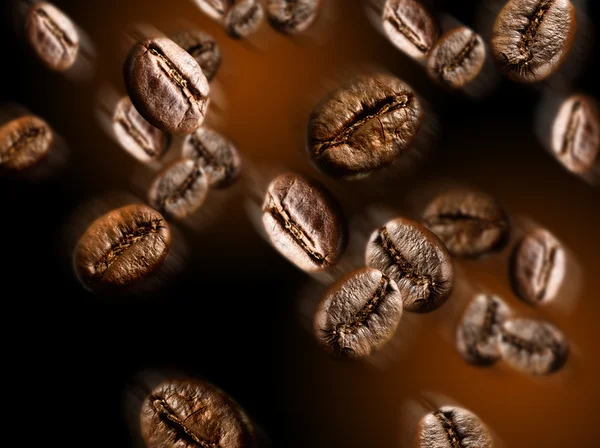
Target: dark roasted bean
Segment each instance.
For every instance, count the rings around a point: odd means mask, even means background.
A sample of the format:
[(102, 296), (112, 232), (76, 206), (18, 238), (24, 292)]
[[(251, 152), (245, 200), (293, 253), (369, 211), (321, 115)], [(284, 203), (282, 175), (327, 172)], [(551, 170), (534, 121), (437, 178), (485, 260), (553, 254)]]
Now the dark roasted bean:
[(124, 289), (141, 281), (162, 265), (170, 249), (171, 237), (169, 227), (161, 214), (147, 206), (140, 204), (133, 204), (114, 210), (99, 218), (90, 225), (79, 240), (75, 249), (73, 258), (74, 268), (78, 277), (87, 288), (96, 291)]
[(333, 196), (321, 185), (294, 174), (285, 174), (277, 177), (270, 183), (264, 200), (262, 220), (266, 232), (274, 247), (290, 261), (301, 269), (311, 272), (324, 270), (338, 262), (343, 252), (346, 242), (346, 228), (339, 205)]
[(399, 79), (385, 75), (360, 77), (323, 100), (316, 108), (311, 115), (307, 131), (309, 156), (319, 169), (335, 178), (353, 179), (365, 176), (393, 162), (403, 153), (408, 151), (421, 126), (422, 114), (420, 103), (412, 89)]
[(600, 158), (600, 114), (595, 100), (587, 95), (576, 94), (569, 97), (562, 104), (554, 120), (552, 131), (551, 147), (554, 155), (570, 172), (581, 174), (586, 173), (596, 167)]
[(138, 160), (145, 163), (160, 159), (168, 149), (171, 139), (169, 135), (156, 128), (146, 121), (137, 111), (131, 102), (128, 96), (124, 96), (117, 104), (113, 117), (113, 129), (116, 137), (119, 143), (124, 149)]
[(428, 312), (436, 309), (446, 301), (452, 291), (454, 274), (452, 259), (442, 241), (419, 223), (405, 218), (397, 218), (388, 222), (381, 228), (372, 233), (366, 248), (366, 265), (380, 270), (397, 283), (403, 299), (404, 310), (414, 312)]
[(314, 328), (317, 339), (326, 350), (336, 357), (356, 359), (366, 357), (384, 345), (393, 335), (401, 318), (403, 307), (401, 295), (395, 282), (384, 275), (381, 271), (371, 268), (363, 268), (352, 272), (337, 281), (325, 294), (322, 299), (314, 318)]
[(179, 159), (163, 169), (156, 177), (150, 187), (148, 194), (148, 201), (154, 207), (173, 219), (182, 219), (192, 214), (204, 203), (209, 189), (207, 176), (201, 166), (192, 159)]
[(33, 5), (29, 11), (26, 23), (26, 30), (30, 45), (46, 66), (53, 70), (62, 72), (72, 67), (78, 56), (80, 44), (77, 30), (70, 18), (52, 4), (45, 2), (41, 2)]
[(503, 71), (513, 80), (523, 82), (536, 82), (546, 78), (556, 71), (566, 58), (573, 45), (576, 26), (576, 17), (575, 8), (569, 0), (510, 0), (500, 12), (495, 22), (491, 41), (492, 53)]
[(37, 117), (32, 115), (27, 115), (11, 121), (0, 127), (0, 173), (3, 171), (20, 171), (35, 165), (47, 156), (52, 147), (54, 140), (53, 132), (49, 125), (44, 121)]
[(165, 381), (156, 387), (145, 399), (141, 409), (140, 420), (142, 436), (148, 448), (172, 448), (176, 447), (203, 448), (258, 448), (256, 431), (251, 421), (243, 409), (227, 394), (210, 383), (195, 379), (175, 379)]
[(386, 0), (383, 9), (382, 19), (383, 23), (383, 28), (390, 41), (398, 48), (409, 56), (417, 60), (421, 60), (425, 59), (435, 45), (439, 35), (438, 25), (428, 10), (418, 0)]
[(262, 5), (256, 0), (240, 0), (229, 10), (225, 17), (224, 23), (226, 32), (232, 37), (236, 39), (240, 39), (245, 38), (256, 32), (263, 22), (264, 18), (264, 11)]
[(183, 144), (182, 157), (195, 160), (203, 169), (208, 178), (210, 186), (214, 188), (226, 188), (236, 181), (240, 174), (241, 170), (241, 158), (234, 144), (220, 134), (213, 130), (206, 127), (201, 127), (193, 133), (187, 136)]
[(500, 350), (498, 345), (501, 326), (506, 319), (510, 317), (510, 309), (499, 297), (486, 294), (478, 294), (470, 303), (465, 310), (456, 330), (456, 346), (459, 353), (467, 362), (477, 365), (490, 365), (500, 358)]
[(444, 243), (452, 255), (458, 257), (478, 257), (502, 247), (507, 242), (510, 229), (508, 218), (504, 210), (489, 196), (480, 192), (459, 190), (443, 193), (435, 198), (426, 208), (423, 214), (423, 224), (439, 237)]
[(563, 282), (568, 281), (565, 277), (567, 264), (566, 253), (561, 243), (550, 232), (538, 228), (526, 234), (515, 247), (511, 258), (510, 269), (511, 282), (516, 295), (527, 303), (534, 305), (540, 305), (553, 300), (557, 298), (557, 294)]
[(310, 27), (317, 18), (321, 5), (321, 0), (267, 0), (266, 5), (266, 12), (269, 23), (278, 31), (287, 34), (295, 34), (303, 32)]
[(132, 102), (140, 114), (155, 127), (172, 134), (185, 134), (193, 132), (202, 124), (209, 101), (208, 97), (209, 91), (208, 82), (198, 62), (188, 53), (168, 38), (158, 37), (134, 44), (124, 64), (125, 85)]
[(468, 410), (453, 406), (444, 406), (433, 412), (429, 413), (421, 419), (417, 430), (416, 447), (421, 448), (492, 448), (493, 444), (492, 438), (485, 424), (474, 414)]
[(549, 323), (538, 320), (522, 318), (516, 318), (505, 321), (501, 330), (499, 345), (503, 360), (512, 367), (522, 372), (533, 375), (546, 375), (558, 371), (567, 361), (569, 349), (568, 343), (561, 331)]

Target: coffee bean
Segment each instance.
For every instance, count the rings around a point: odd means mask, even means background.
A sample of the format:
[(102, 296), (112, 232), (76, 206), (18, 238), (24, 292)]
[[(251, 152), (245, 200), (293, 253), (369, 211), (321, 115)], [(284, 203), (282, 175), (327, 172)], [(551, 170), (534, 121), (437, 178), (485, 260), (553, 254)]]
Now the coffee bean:
[(149, 188), (148, 201), (153, 207), (172, 218), (183, 219), (197, 210), (205, 201), (208, 191), (208, 178), (201, 166), (191, 159), (179, 159), (163, 169), (156, 177)]
[(262, 5), (256, 0), (240, 0), (232, 6), (225, 16), (224, 22), (226, 31), (230, 37), (237, 39), (245, 38), (257, 31), (264, 19), (264, 11)]
[(113, 117), (113, 129), (119, 143), (124, 149), (138, 160), (144, 163), (160, 159), (165, 153), (170, 145), (171, 137), (167, 134), (156, 128), (146, 121), (137, 111), (131, 102), (128, 96), (124, 96), (117, 104)]
[(188, 135), (184, 141), (182, 152), (182, 157), (195, 160), (203, 169), (208, 178), (210, 187), (215, 188), (226, 188), (236, 181), (241, 171), (241, 159), (235, 145), (223, 136), (213, 130), (206, 127), (201, 127), (192, 134)]
[(426, 208), (423, 214), (423, 224), (443, 241), (449, 251), (452, 255), (460, 258), (469, 257), (478, 257), (490, 252), (501, 248), (507, 242), (510, 229), (509, 220), (504, 210), (489, 196), (480, 192), (460, 190), (456, 190), (443, 193), (435, 198)]
[(411, 57), (417, 60), (421, 60), (425, 59), (437, 41), (439, 34), (439, 29), (436, 22), (428, 10), (418, 0), (386, 0), (383, 9), (382, 19), (383, 23), (383, 28), (389, 40), (399, 49)]
[(158, 37), (139, 42), (133, 46), (124, 64), (124, 76), (127, 90), (132, 102), (140, 114), (155, 127), (172, 134), (185, 134), (193, 132), (202, 124), (209, 101), (208, 97), (209, 91), (208, 82), (197, 61), (187, 52), (167, 38)]
[(236, 1), (234, 0), (194, 0), (195, 2), (203, 12), (218, 21), (223, 20), (226, 14)]
[(536, 229), (524, 235), (514, 248), (510, 265), (511, 282), (516, 295), (527, 303), (534, 305), (541, 305), (557, 298), (557, 294), (563, 282), (566, 281), (565, 277), (567, 261), (567, 255), (560, 241), (549, 232), (543, 229)]
[(553, 122), (551, 147), (556, 158), (571, 172), (582, 174), (588, 172), (596, 166), (600, 157), (600, 114), (594, 99), (586, 95), (575, 94), (569, 97), (562, 104)]
[(173, 42), (177, 44), (191, 55), (198, 63), (202, 69), (204, 74), (209, 82), (213, 79), (221, 63), (221, 53), (219, 47), (213, 37), (207, 33), (197, 30), (192, 30), (175, 34), (172, 38)]
[(47, 123), (38, 117), (32, 115), (28, 115), (13, 120), (0, 127), (0, 172), (20, 171), (35, 165), (47, 156), (52, 147), (54, 140), (53, 131)]
[(264, 200), (262, 220), (266, 233), (274, 247), (285, 257), (301, 269), (311, 272), (324, 270), (338, 262), (344, 250), (346, 242), (346, 229), (340, 206), (332, 195), (321, 185), (295, 174), (283, 174), (271, 181)]
[(63, 72), (72, 67), (77, 58), (80, 45), (78, 33), (75, 26), (69, 17), (50, 3), (42, 2), (33, 5), (29, 10), (26, 22), (26, 31), (29, 42), (34, 51), (44, 64), (52, 70)]
[(417, 448), (491, 448), (493, 445), (493, 440), (485, 424), (474, 414), (468, 410), (453, 406), (444, 406), (424, 416), (419, 423), (417, 431), (416, 444)]
[(420, 128), (422, 117), (422, 110), (416, 95), (409, 86), (399, 79), (386, 75), (360, 77), (323, 100), (311, 114), (307, 132), (309, 156), (319, 169), (335, 178), (354, 179), (362, 177), (395, 161), (402, 153), (407, 152)]
[(501, 11), (495, 21), (491, 43), (492, 52), (501, 68), (509, 78), (521, 82), (536, 82), (546, 78), (556, 71), (566, 58), (573, 45), (576, 26), (576, 15), (575, 8), (569, 0), (510, 0)]
[(393, 335), (399, 323), (403, 308), (401, 295), (395, 282), (376, 269), (370, 268), (362, 268), (352, 272), (337, 281), (324, 295), (315, 315), (314, 324), (315, 333), (319, 342), (328, 352), (337, 357), (356, 359), (368, 356), (386, 343)]
[(145, 278), (160, 266), (167, 256), (171, 242), (171, 235), (168, 225), (160, 213), (142, 204), (133, 204), (113, 210), (94, 221), (86, 230), (76, 245), (73, 258), (74, 269), (78, 277), (87, 288), (96, 291), (123, 289), (132, 286)]
[(192, 447), (197, 448), (257, 448), (256, 430), (246, 413), (229, 395), (208, 382), (195, 379), (173, 379), (165, 381), (152, 390), (143, 402), (140, 414), (141, 434), (148, 448)]
[(482, 72), (486, 58), (485, 44), (480, 36), (467, 27), (458, 27), (447, 32), (441, 37), (431, 52), (427, 61), (427, 71), (431, 79), (443, 86), (453, 89), (459, 89), (468, 85)]
[(487, 294), (478, 294), (470, 303), (465, 310), (456, 330), (456, 344), (459, 354), (469, 363), (477, 365), (491, 365), (501, 357), (498, 343), (501, 326), (505, 320), (509, 318), (511, 313), (509, 308), (499, 297)]
[(267, 0), (266, 9), (267, 18), (273, 28), (285, 34), (295, 34), (303, 32), (311, 26), (317, 17), (321, 6), (321, 0)]
[(559, 329), (547, 322), (523, 318), (516, 318), (505, 321), (502, 326), (499, 347), (504, 361), (512, 367), (527, 374), (536, 375), (546, 375), (557, 371), (565, 364), (568, 357), (569, 348), (567, 340)]
[(388, 222), (381, 228), (373, 232), (367, 244), (366, 253), (366, 265), (380, 270), (397, 283), (403, 299), (404, 310), (412, 312), (429, 312), (441, 306), (448, 299), (453, 287), (454, 272), (452, 259), (441, 240), (419, 223), (405, 218), (397, 218)]

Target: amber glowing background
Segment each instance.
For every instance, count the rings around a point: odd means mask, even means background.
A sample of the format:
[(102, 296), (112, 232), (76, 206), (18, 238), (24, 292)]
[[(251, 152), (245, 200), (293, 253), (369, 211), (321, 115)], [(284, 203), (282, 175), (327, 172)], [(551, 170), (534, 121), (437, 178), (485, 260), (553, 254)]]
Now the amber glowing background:
[[(37, 343), (26, 347), (34, 360), (38, 350), (54, 359), (52, 365), (34, 366), (41, 391), (52, 388), (52, 406), (64, 405), (68, 413), (55, 413), (59, 429), (50, 438), (66, 446), (134, 447), (133, 431), (123, 416), (124, 391), (139, 370), (172, 368), (207, 378), (233, 395), (268, 433), (276, 447), (399, 447), (411, 425), (400, 414), (405, 404), (425, 391), (443, 393), (479, 415), (493, 430), (504, 447), (597, 447), (600, 362), (599, 355), (600, 279), (597, 258), (600, 223), (600, 190), (569, 174), (545, 152), (533, 132), (534, 114), (545, 86), (519, 86), (504, 79), (490, 98), (478, 102), (445, 93), (431, 84), (422, 68), (399, 52), (369, 23), (358, 0), (325, 0), (329, 7), (309, 34), (291, 40), (276, 33), (266, 24), (246, 42), (233, 41), (189, 0), (55, 0), (89, 35), (97, 50), (97, 69), (91, 80), (74, 82), (42, 68), (12, 30), (11, 2), (6, 2), (2, 24), (4, 86), (0, 87), (1, 101), (18, 102), (47, 120), (70, 146), (70, 163), (61, 175), (36, 183), (1, 179), (2, 284), (17, 293), (1, 293), (3, 300), (23, 304), (30, 313), (47, 304), (60, 310), (41, 327), (32, 325), (24, 313), (11, 316)], [(76, 208), (110, 190), (141, 194), (149, 174), (106, 135), (95, 117), (99, 94), (109, 91), (125, 94), (121, 73), (127, 32), (134, 23), (148, 24), (168, 33), (188, 24), (212, 33), (222, 50), (223, 64), (211, 86), (213, 97), (206, 122), (235, 141), (252, 169), (290, 169), (325, 181), (339, 198), (349, 218), (356, 218), (368, 204), (377, 201), (414, 217), (420, 191), (445, 181), (478, 187), (496, 197), (509, 210), (516, 228), (527, 218), (551, 229), (576, 255), (584, 280), (573, 311), (527, 308), (512, 295), (507, 277), (508, 249), (484, 260), (456, 263), (460, 283), (449, 303), (430, 315), (407, 316), (400, 329), (400, 348), (385, 363), (354, 365), (332, 361), (317, 347), (305, 325), (303, 291), (311, 279), (281, 258), (254, 230), (243, 206), (244, 192), (238, 187), (212, 223), (204, 227), (180, 226), (189, 255), (183, 272), (155, 295), (123, 306), (82, 309), (81, 305), (120, 301), (99, 300), (82, 289), (73, 276), (63, 239), (67, 221)], [(392, 182), (382, 184), (329, 182), (310, 165), (304, 151), (304, 135), (308, 114), (329, 88), (350, 74), (370, 69), (387, 70), (406, 81), (425, 98), (439, 119), (438, 145), (426, 163)], [(519, 313), (547, 317), (563, 330), (572, 343), (572, 355), (562, 374), (542, 379), (528, 378), (500, 365), (486, 369), (470, 367), (456, 353), (448, 336), (455, 310), (478, 285), (502, 296)], [(445, 9), (467, 25), (475, 26), (477, 1), (437, 2), (440, 11)], [(587, 67), (572, 87), (597, 95), (598, 68)], [(594, 5), (589, 18), (599, 19)]]

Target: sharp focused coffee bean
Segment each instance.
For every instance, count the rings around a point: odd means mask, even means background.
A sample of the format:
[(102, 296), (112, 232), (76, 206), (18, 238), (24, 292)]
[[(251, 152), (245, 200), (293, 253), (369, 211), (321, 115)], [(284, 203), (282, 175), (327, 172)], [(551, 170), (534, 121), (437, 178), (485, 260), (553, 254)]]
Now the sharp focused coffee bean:
[(575, 8), (569, 0), (510, 0), (501, 11), (495, 21), (491, 43), (492, 53), (502, 69), (513, 80), (523, 82), (536, 82), (546, 78), (557, 70), (571, 50), (573, 44), (576, 26), (576, 15)]
[(321, 6), (321, 0), (267, 0), (266, 7), (266, 12), (269, 23), (277, 30), (286, 34), (296, 34), (304, 31), (311, 26), (317, 17)]
[(570, 171), (576, 173), (586, 173), (596, 166), (600, 157), (600, 114), (594, 99), (584, 95), (572, 95), (563, 102), (553, 124), (551, 146), (555, 157)]
[(156, 128), (146, 121), (137, 111), (127, 95), (117, 103), (113, 117), (113, 129), (119, 143), (124, 149), (138, 160), (144, 163), (160, 159), (166, 152), (169, 146), (171, 139), (169, 135)]
[(0, 172), (19, 171), (23, 170), (35, 165), (43, 159), (50, 151), (54, 141), (53, 132), (48, 124), (40, 118), (32, 115), (28, 115), (11, 121), (0, 127)]
[(456, 344), (458, 352), (467, 362), (477, 365), (489, 365), (500, 359), (499, 338), (502, 323), (510, 317), (511, 312), (507, 305), (497, 296), (486, 294), (478, 294), (470, 303), (465, 310), (456, 330)]
[(319, 169), (335, 178), (354, 179), (362, 177), (395, 161), (402, 153), (407, 152), (420, 128), (422, 119), (422, 110), (417, 96), (408, 85), (395, 77), (384, 75), (360, 77), (323, 100), (311, 114), (307, 132), (307, 148), (311, 159)]
[(549, 232), (543, 229), (535, 229), (524, 236), (515, 247), (511, 259), (510, 267), (511, 281), (514, 290), (517, 296), (526, 302), (533, 305), (540, 305), (556, 298), (559, 290), (565, 279), (567, 260), (566, 252), (560, 242)]
[(171, 217), (177, 219), (182, 219), (192, 214), (204, 203), (209, 189), (208, 178), (201, 166), (193, 160), (187, 159), (181, 159), (164, 168), (156, 177), (149, 188), (148, 201), (153, 207)]
[(356, 359), (368, 356), (387, 342), (393, 335), (401, 318), (403, 307), (401, 294), (395, 282), (376, 269), (370, 268), (363, 268), (352, 272), (336, 282), (325, 294), (315, 314), (314, 327), (317, 339), (326, 350), (336, 357)]
[(246, 38), (258, 30), (264, 19), (264, 11), (262, 5), (256, 0), (240, 0), (231, 7), (224, 19), (225, 29), (229, 36), (237, 39)]
[(216, 20), (223, 20), (226, 14), (236, 1), (234, 0), (194, 0), (201, 10), (205, 13), (211, 17)]
[(486, 58), (486, 47), (480, 36), (470, 29), (465, 27), (460, 27), (449, 31), (441, 37), (431, 52), (427, 61), (427, 71), (431, 79), (444, 86), (454, 89), (459, 89), (469, 84), (482, 72)]
[(447, 299), (452, 291), (454, 274), (451, 256), (440, 239), (420, 224), (414, 221), (403, 218), (397, 218), (388, 222), (381, 228), (372, 233), (368, 242), (366, 250), (366, 265), (380, 270), (397, 283), (403, 299), (404, 310), (414, 312), (429, 312), (441, 306)]
[(42, 2), (33, 5), (29, 11), (26, 23), (26, 31), (29, 42), (35, 52), (47, 67), (53, 70), (62, 72), (72, 67), (77, 58), (80, 46), (78, 33), (74, 24), (65, 14), (50, 3)]
[(477, 257), (502, 247), (507, 240), (510, 229), (509, 220), (504, 210), (491, 198), (483, 193), (472, 191), (460, 191), (456, 190), (444, 193), (435, 198), (426, 208), (423, 214), (423, 224), (439, 237), (444, 243), (451, 254), (457, 257)]
[(209, 82), (213, 79), (221, 63), (221, 52), (214, 38), (208, 34), (204, 32), (196, 30), (190, 30), (172, 36), (172, 40), (191, 55), (198, 63), (202, 69), (204, 74)]
[(116, 209), (99, 218), (90, 225), (77, 243), (73, 258), (74, 269), (78, 277), (87, 288), (95, 291), (123, 289), (138, 283), (158, 268), (166, 258), (171, 244), (171, 234), (167, 223), (160, 213), (142, 204), (135, 204)]
[(215, 188), (226, 188), (236, 181), (240, 174), (241, 170), (241, 159), (237, 150), (233, 143), (228, 140), (218, 133), (211, 129), (205, 127), (201, 127), (192, 134), (188, 135), (183, 144), (182, 157), (195, 160), (203, 169), (208, 179), (210, 187)]
[(552, 325), (542, 321), (523, 318), (516, 318), (505, 321), (502, 327), (499, 345), (503, 360), (512, 367), (527, 374), (536, 375), (546, 375), (557, 371), (564, 365), (568, 357), (569, 348), (568, 343), (562, 332)]
[(469, 411), (458, 407), (450, 406), (444, 406), (437, 410), (426, 415), (420, 422), (417, 431), (416, 442), (416, 447), (421, 448), (491, 448), (493, 445), (493, 440), (487, 428), (476, 415)]
[(148, 448), (192, 447), (197, 448), (258, 448), (258, 442), (255, 430), (249, 418), (241, 407), (228, 395), (213, 385), (196, 379), (177, 379), (163, 382), (154, 389), (143, 402), (140, 414), (140, 423), (142, 436)]
[(135, 44), (131, 50), (124, 64), (125, 85), (132, 102), (140, 114), (155, 127), (172, 134), (185, 134), (193, 132), (202, 124), (208, 104), (209, 89), (207, 80), (198, 62), (188, 53), (168, 38), (157, 37)]
[(325, 270), (339, 261), (346, 244), (346, 230), (340, 207), (334, 197), (321, 185), (294, 174), (284, 174), (274, 179), (269, 185), (263, 205), (262, 221), (268, 237), (276, 249), (290, 261), (301, 269), (310, 272)]
[(383, 9), (382, 19), (383, 23), (383, 28), (390, 41), (399, 49), (411, 57), (417, 60), (421, 60), (425, 59), (437, 41), (439, 34), (438, 25), (428, 10), (418, 0), (386, 0)]

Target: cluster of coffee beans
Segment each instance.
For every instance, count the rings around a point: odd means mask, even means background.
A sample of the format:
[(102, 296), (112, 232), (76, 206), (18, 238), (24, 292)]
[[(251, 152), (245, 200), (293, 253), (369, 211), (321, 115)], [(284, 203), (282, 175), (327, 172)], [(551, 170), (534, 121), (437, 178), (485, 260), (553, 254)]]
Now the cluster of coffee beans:
[[(172, 231), (167, 221), (186, 219), (200, 209), (211, 189), (226, 189), (240, 177), (243, 161), (234, 142), (203, 124), (210, 104), (210, 84), (221, 65), (221, 52), (213, 37), (199, 30), (185, 30), (171, 36), (148, 36), (133, 44), (122, 66), (127, 95), (115, 103), (111, 116), (113, 138), (137, 161), (146, 165), (163, 159), (176, 136), (183, 136), (177, 159), (162, 168), (150, 185), (146, 204), (129, 204), (96, 218), (80, 237), (73, 254), (74, 271), (85, 287), (98, 294), (127, 290), (138, 285), (161, 267), (172, 245)], [(478, 191), (452, 190), (439, 195), (423, 208), (420, 221), (397, 216), (371, 232), (364, 249), (364, 264), (344, 273), (326, 290), (313, 315), (314, 333), (320, 345), (335, 358), (365, 359), (385, 345), (397, 331), (404, 313), (429, 313), (450, 300), (455, 281), (454, 259), (477, 259), (505, 247), (512, 229), (507, 212), (492, 198)], [(489, 45), (470, 28), (443, 20), (417, 0), (364, 0), (372, 19), (397, 48), (424, 66), (431, 80), (451, 90), (480, 95), (493, 85), (494, 65), (512, 81), (536, 83), (558, 72), (574, 46), (577, 24), (576, 10), (569, 0), (509, 0), (496, 17)], [(307, 156), (318, 170), (335, 181), (354, 181), (374, 176), (412, 153), (429, 117), (418, 94), (403, 81), (386, 73), (360, 75), (329, 94), (314, 109), (307, 124)], [(300, 269), (308, 273), (330, 271), (340, 263), (350, 237), (341, 205), (323, 184), (291, 172), (274, 177), (265, 189), (261, 215), (264, 232), (275, 249)], [(226, 393), (199, 379), (169, 379), (150, 391), (141, 409), (141, 432), (149, 448), (182, 446), (217, 447), (259, 447), (264, 443), (250, 418)], [(480, 292), (469, 302), (456, 328), (456, 349), (468, 363), (487, 366), (501, 359), (518, 370), (532, 375), (549, 375), (564, 366), (570, 349), (566, 338), (558, 328), (544, 320), (514, 316), (508, 305), (495, 295)], [(530, 305), (540, 306), (558, 299), (569, 278), (569, 250), (547, 229), (535, 228), (524, 235), (512, 249), (509, 273), (515, 295)], [(266, 19), (276, 31), (289, 35), (303, 32), (315, 22), (322, 4), (320, 0), (252, 0), (195, 0), (201, 10), (222, 25), (231, 38), (241, 39), (253, 34)], [(560, 103), (547, 131), (551, 152), (568, 170), (579, 174), (597, 170), (600, 151), (600, 117), (593, 97), (575, 93)], [(50, 70), (67, 73), (82, 55), (80, 31), (64, 13), (48, 2), (35, 2), (27, 9), (25, 30), (33, 51)], [(23, 171), (41, 163), (51, 151), (56, 138), (50, 126), (38, 116), (26, 114), (2, 124), (0, 131), (0, 173)], [(456, 406), (442, 406), (422, 417), (415, 435), (419, 447), (490, 447), (493, 437), (474, 413)]]

